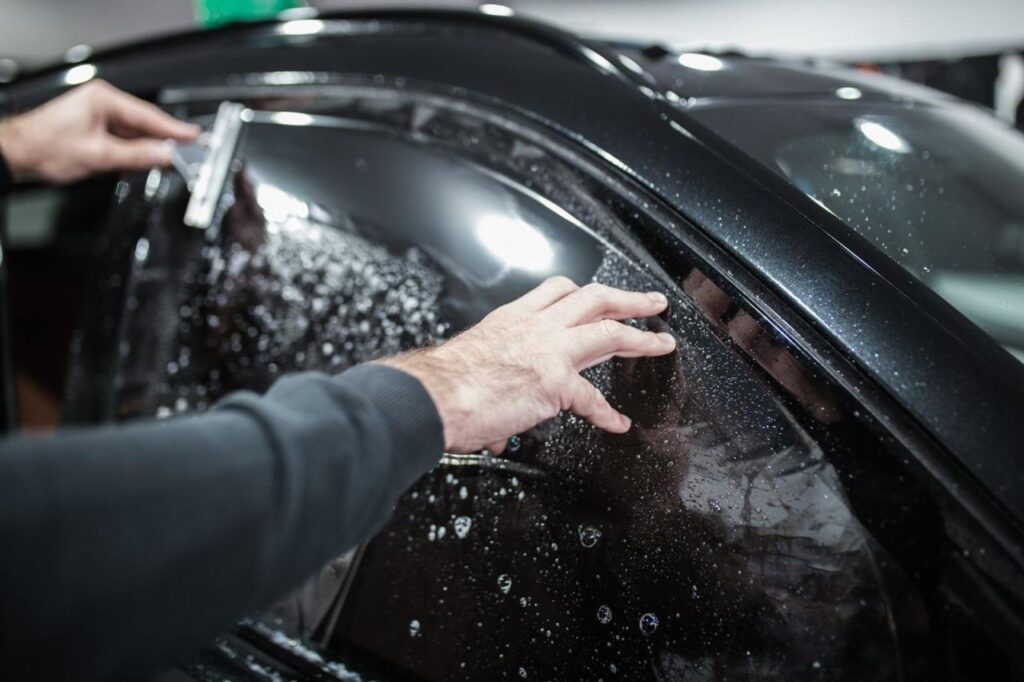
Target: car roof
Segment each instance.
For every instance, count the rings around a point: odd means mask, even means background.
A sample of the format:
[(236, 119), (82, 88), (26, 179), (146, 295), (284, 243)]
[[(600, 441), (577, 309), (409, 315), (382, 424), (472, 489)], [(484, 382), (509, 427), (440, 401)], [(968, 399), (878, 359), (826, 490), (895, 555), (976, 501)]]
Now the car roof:
[(766, 98), (806, 98), (810, 97), (835, 98), (837, 91), (843, 88), (857, 88), (860, 100), (881, 100), (939, 105), (956, 101), (954, 97), (930, 88), (869, 70), (855, 68), (829, 60), (781, 56), (764, 57), (748, 55), (734, 51), (698, 50), (675, 51), (658, 46), (643, 47), (608, 43), (608, 48), (634, 64), (624, 64), (627, 69), (637, 72), (636, 66), (663, 92), (671, 92), (684, 100), (704, 100)]

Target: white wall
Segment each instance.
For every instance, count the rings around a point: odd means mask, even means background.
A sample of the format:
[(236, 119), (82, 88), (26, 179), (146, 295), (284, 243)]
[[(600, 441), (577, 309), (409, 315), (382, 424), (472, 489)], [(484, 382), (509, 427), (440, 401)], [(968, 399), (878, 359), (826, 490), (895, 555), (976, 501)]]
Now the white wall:
[(872, 59), (929, 58), (998, 52), (1009, 47), (1024, 49), (1024, 0), (582, 0), (509, 0), (523, 14), (544, 17), (574, 30), (595, 35), (658, 41), (670, 46), (713, 45), (736, 46), (759, 52), (808, 54), (847, 59)]

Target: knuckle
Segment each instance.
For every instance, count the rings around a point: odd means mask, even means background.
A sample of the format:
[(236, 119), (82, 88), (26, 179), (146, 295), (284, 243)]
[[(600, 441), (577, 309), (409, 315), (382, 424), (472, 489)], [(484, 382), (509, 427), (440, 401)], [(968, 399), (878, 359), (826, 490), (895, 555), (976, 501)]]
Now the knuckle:
[(100, 79), (93, 79), (81, 86), (83, 92), (87, 93), (90, 97), (98, 97), (110, 91), (111, 87), (107, 81)]
[(561, 290), (571, 291), (575, 291), (578, 287), (572, 280), (565, 276), (557, 275), (546, 279), (544, 283), (550, 286), (555, 287)]
[(622, 341), (624, 333), (623, 327), (619, 322), (607, 319), (599, 322), (601, 333), (608, 339), (614, 342)]
[(568, 277), (559, 273), (544, 281), (544, 286), (549, 288), (566, 296), (580, 289), (576, 284), (567, 278)]
[(609, 287), (598, 283), (590, 283), (581, 288), (581, 293), (585, 293), (590, 298), (597, 301), (601, 301), (605, 300), (609, 297), (611, 290)]

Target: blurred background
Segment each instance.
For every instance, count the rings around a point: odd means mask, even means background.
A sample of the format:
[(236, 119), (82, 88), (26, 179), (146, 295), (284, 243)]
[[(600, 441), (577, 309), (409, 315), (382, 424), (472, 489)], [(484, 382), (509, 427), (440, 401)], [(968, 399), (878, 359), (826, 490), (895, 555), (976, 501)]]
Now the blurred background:
[[(757, 55), (802, 55), (828, 58), (920, 82), (994, 109), (1002, 119), (1024, 126), (1024, 0), (855, 0), (508, 0), (502, 4), (522, 15), (543, 19), (585, 35), (677, 48), (708, 47), (734, 49)], [(8, 80), (16, 73), (65, 59), (76, 62), (87, 57), (90, 50), (193, 27), (198, 23), (213, 24), (258, 5), (263, 13), (303, 4), (322, 10), (393, 6), (474, 7), (480, 3), (463, 0), (442, 0), (377, 3), (340, 0), (80, 0), (0, 0), (4, 10), (0, 30), (0, 79)]]

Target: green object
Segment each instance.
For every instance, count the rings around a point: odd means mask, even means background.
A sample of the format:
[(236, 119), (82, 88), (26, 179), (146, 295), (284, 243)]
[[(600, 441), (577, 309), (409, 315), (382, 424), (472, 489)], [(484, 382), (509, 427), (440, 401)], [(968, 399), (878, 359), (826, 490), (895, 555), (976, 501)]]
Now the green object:
[(248, 21), (272, 18), (282, 11), (299, 7), (306, 6), (301, 0), (193, 0), (195, 17), (198, 24), (204, 27), (211, 27), (235, 21)]

